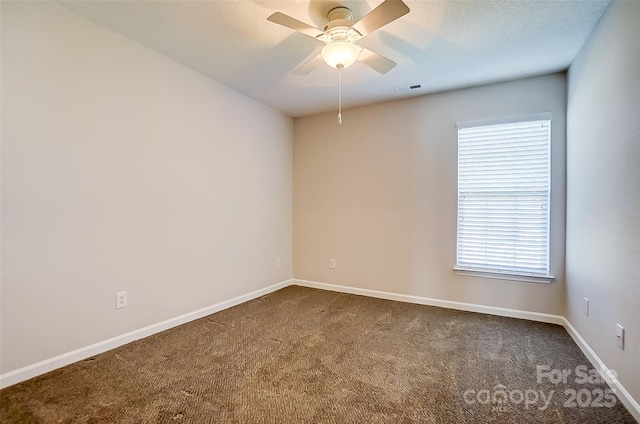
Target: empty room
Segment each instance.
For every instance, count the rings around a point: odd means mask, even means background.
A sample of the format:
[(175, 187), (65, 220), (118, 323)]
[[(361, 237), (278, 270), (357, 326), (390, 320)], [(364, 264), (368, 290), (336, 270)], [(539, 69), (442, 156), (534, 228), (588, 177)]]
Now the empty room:
[(0, 423), (637, 423), (640, 417), (640, 1), (211, 0), (207, 1), (0, 1)]

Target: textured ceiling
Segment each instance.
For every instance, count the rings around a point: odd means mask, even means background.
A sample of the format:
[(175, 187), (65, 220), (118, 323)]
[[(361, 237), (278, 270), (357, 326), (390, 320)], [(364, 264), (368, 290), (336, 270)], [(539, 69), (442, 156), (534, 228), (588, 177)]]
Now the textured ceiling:
[[(380, 75), (365, 65), (358, 62), (343, 72), (343, 108), (492, 82), (566, 70), (611, 0), (551, 1), (440, 1), (404, 0), (412, 11), (358, 42), (364, 46), (399, 63), (387, 75)], [(322, 43), (309, 37), (268, 21), (267, 17), (277, 10), (319, 28), (327, 22), (326, 13), (338, 5), (350, 7), (356, 21), (377, 6), (383, 0), (293, 0), (283, 1), (251, 0), (175, 1), (62, 1), (58, 3), (253, 98), (295, 117), (337, 109), (337, 71), (323, 64), (306, 76), (291, 75), (292, 71), (319, 52)], [(421, 82), (423, 89), (398, 94), (393, 88)]]

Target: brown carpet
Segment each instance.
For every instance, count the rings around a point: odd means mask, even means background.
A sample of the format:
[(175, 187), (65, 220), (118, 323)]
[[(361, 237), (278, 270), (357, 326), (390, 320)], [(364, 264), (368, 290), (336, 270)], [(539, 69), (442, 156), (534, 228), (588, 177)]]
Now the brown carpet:
[[(635, 423), (634, 419), (616, 398), (611, 396), (605, 383), (581, 383), (575, 371), (577, 365), (593, 368), (561, 326), (383, 300), (293, 286), (60, 369), (0, 391), (0, 418), (3, 423), (432, 423)], [(548, 366), (551, 377), (554, 370), (571, 370), (566, 383), (552, 384), (547, 376), (537, 382), (537, 366)]]

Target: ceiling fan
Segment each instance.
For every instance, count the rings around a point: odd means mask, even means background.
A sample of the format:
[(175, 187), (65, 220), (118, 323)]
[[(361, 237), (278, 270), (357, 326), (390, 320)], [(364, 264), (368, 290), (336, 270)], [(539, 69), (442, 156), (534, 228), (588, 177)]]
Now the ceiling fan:
[[(357, 60), (367, 65), (381, 74), (385, 74), (395, 67), (397, 63), (354, 43), (364, 37), (406, 14), (411, 10), (402, 0), (385, 0), (357, 22), (353, 22), (353, 13), (348, 7), (335, 7), (327, 13), (328, 22), (323, 29), (316, 28), (280, 12), (274, 13), (267, 18), (270, 21), (310, 36), (325, 43), (320, 56), (328, 65), (338, 69), (349, 67)], [(311, 72), (315, 67), (318, 61), (316, 56), (296, 70), (294, 74), (305, 75)]]
[(292, 72), (297, 75), (306, 75), (316, 68), (319, 56), (331, 67), (338, 69), (339, 73), (339, 90), (338, 123), (342, 125), (341, 106), (341, 71), (358, 61), (363, 63), (381, 74), (385, 74), (396, 66), (395, 62), (355, 43), (364, 37), (406, 14), (411, 10), (402, 0), (384, 0), (383, 2), (354, 24), (352, 12), (349, 8), (340, 6), (332, 9), (327, 14), (328, 22), (322, 30), (279, 12), (270, 15), (267, 19), (272, 22), (302, 33), (325, 43), (320, 55), (316, 56)]

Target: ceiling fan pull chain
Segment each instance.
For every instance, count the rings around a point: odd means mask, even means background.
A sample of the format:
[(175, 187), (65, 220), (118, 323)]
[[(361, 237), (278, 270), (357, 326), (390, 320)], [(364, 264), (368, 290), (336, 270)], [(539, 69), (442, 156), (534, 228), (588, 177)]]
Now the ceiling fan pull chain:
[(342, 87), (341, 78), (341, 73), (343, 68), (342, 64), (337, 66), (338, 72), (338, 76), (339, 82), (338, 86), (339, 90), (339, 100), (338, 117), (338, 121), (339, 125), (342, 125), (341, 106), (341, 85)]

